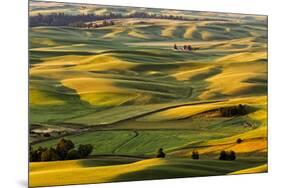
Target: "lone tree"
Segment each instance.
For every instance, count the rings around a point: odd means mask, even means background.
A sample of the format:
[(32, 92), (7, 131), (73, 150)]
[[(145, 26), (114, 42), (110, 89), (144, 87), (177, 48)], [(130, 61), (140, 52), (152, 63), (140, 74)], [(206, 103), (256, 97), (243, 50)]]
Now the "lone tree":
[(199, 159), (199, 155), (198, 151), (195, 151), (195, 149), (192, 153), (191, 158), (194, 159), (198, 160)]
[(72, 141), (70, 140), (69, 140), (62, 138), (59, 142), (56, 147), (56, 153), (59, 155), (62, 160), (66, 159), (66, 158), (68, 151), (74, 148), (74, 145)]
[(165, 158), (165, 153), (163, 152), (163, 148), (160, 148), (158, 151), (157, 155), (155, 156), (158, 158)]
[(239, 137), (236, 141), (236, 143), (240, 144), (243, 140), (240, 138)]

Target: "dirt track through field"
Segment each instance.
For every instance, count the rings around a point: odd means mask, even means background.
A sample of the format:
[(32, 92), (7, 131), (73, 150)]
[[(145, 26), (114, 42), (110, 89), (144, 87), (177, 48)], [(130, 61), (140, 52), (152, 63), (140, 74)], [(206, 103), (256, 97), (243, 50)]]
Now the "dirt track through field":
[(135, 135), (126, 141), (122, 143), (111, 152), (114, 153), (115, 153), (121, 148), (130, 142), (138, 136), (140, 134), (136, 131), (132, 131), (136, 134)]

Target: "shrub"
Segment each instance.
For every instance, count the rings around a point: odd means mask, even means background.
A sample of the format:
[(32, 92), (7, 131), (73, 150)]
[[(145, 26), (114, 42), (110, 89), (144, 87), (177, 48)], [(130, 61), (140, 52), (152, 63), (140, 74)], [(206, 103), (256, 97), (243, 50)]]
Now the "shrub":
[(163, 152), (163, 148), (160, 148), (158, 151), (157, 155), (155, 156), (158, 158), (165, 158), (165, 153)]
[(84, 145), (79, 145), (78, 150), (78, 152), (82, 158), (84, 158), (90, 155), (93, 149), (93, 146), (91, 144), (88, 144)]
[(199, 155), (198, 151), (193, 151), (191, 157), (193, 159), (197, 159), (195, 160), (199, 159)]

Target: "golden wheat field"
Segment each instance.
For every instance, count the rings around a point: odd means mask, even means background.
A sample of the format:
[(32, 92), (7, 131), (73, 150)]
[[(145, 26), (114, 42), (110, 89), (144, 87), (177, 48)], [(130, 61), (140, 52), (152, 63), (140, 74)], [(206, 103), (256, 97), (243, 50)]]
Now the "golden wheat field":
[(267, 39), (267, 16), (253, 15), (140, 8), (30, 1), (29, 52), (29, 105), (30, 119), (29, 123), (30, 159), (29, 183), (31, 187), (144, 180), (267, 172), (267, 83), (268, 76)]

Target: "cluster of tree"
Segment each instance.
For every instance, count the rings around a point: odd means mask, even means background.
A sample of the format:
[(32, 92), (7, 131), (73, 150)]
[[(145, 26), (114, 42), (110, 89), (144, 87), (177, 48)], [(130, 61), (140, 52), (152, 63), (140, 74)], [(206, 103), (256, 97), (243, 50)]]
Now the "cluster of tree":
[(241, 104), (237, 105), (239, 106), (225, 107), (223, 107), (219, 109), (220, 112), (223, 117), (229, 117), (239, 115), (246, 115), (247, 113), (246, 106)]
[[(235, 152), (231, 150), (232, 151), (221, 151), (220, 154), (219, 159), (222, 160), (235, 160), (236, 158), (236, 154)], [(199, 159), (199, 155), (198, 151), (193, 151), (191, 157), (193, 159), (197, 160)]]
[(86, 22), (102, 20), (110, 20), (120, 18), (145, 18), (166, 19), (180, 20), (189, 21), (223, 21), (223, 19), (205, 18), (194, 18), (179, 16), (170, 15), (156, 14), (151, 14), (144, 12), (134, 12), (136, 13), (128, 14), (128, 15), (117, 13), (110, 13), (102, 15), (92, 14), (80, 14), (72, 15), (61, 13), (55, 13), (46, 15), (40, 14), (39, 14), (35, 16), (31, 16), (29, 19), (29, 24), (31, 27), (38, 26), (69, 26), (75, 23), (77, 24), (82, 22)]
[(99, 24), (97, 23), (89, 22), (91, 23), (77, 22), (69, 24), (69, 26), (74, 27), (89, 28), (98, 28), (102, 27), (115, 25), (115, 22), (111, 20), (110, 21), (104, 20), (103, 21), (103, 22)]
[(236, 153), (235, 152), (231, 150), (232, 151), (224, 151), (224, 150), (220, 152), (219, 160), (235, 160), (236, 158)]
[(30, 162), (47, 161), (68, 160), (86, 158), (92, 152), (93, 148), (92, 144), (79, 145), (77, 150), (75, 147), (74, 143), (70, 140), (64, 139), (63, 137), (58, 143), (55, 148), (49, 147), (51, 148), (44, 148), (40, 146), (36, 149), (30, 148), (30, 153), (29, 158), (30, 156)]
[(193, 159), (199, 160), (197, 159), (199, 159), (199, 155), (198, 151), (193, 151), (191, 157)]

